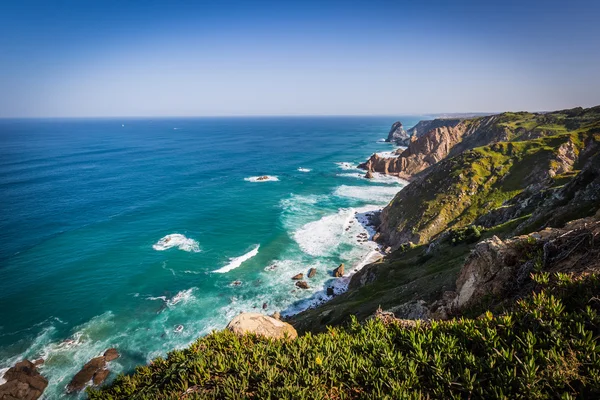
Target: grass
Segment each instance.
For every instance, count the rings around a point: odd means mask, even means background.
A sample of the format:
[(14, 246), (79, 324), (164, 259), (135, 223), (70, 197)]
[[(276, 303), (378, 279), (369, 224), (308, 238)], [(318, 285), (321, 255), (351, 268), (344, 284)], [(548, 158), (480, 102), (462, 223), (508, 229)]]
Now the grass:
[(600, 326), (600, 279), (595, 274), (576, 278), (562, 274), (551, 277), (542, 273), (535, 278), (539, 283), (535, 293), (514, 305), (510, 311), (498, 316), (486, 313), (479, 319), (462, 319), (418, 325), (408, 329), (401, 324), (374, 319), (361, 324), (354, 319), (347, 327), (331, 328), (320, 334), (307, 334), (293, 341), (277, 341), (251, 335), (238, 336), (226, 331), (213, 333), (198, 340), (187, 349), (171, 352), (166, 359), (156, 359), (151, 365), (137, 368), (135, 375), (120, 375), (111, 386), (99, 390), (87, 389), (92, 400), (125, 399), (244, 398), (253, 399), (340, 399), (495, 398), (505, 399), (596, 398), (600, 397), (600, 347), (597, 340)]

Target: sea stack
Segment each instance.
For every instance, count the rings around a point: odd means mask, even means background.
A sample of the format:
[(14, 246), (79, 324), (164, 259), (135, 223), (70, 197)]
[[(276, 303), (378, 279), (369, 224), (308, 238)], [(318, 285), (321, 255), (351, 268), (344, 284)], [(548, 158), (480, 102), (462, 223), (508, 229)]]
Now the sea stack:
[(396, 121), (392, 126), (385, 141), (387, 142), (394, 143), (400, 146), (407, 146), (410, 141), (410, 137), (406, 131), (404, 130), (403, 125), (400, 121)]

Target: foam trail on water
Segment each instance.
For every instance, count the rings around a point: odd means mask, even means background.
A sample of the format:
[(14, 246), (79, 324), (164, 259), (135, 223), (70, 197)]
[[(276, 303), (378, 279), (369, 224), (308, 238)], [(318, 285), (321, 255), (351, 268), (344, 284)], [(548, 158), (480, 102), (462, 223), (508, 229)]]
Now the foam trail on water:
[(191, 288), (189, 289), (180, 291), (174, 296), (165, 303), (169, 306), (173, 306), (181, 302), (186, 302), (193, 298), (193, 294), (192, 293), (195, 288)]
[(304, 172), (306, 173), (311, 172), (311, 169), (299, 167), (298, 170), (300, 172)]
[(340, 185), (334, 192), (335, 196), (350, 198), (358, 200), (373, 202), (380, 204), (385, 204), (392, 200), (396, 194), (402, 188), (396, 185), (392, 186), (354, 186)]
[(259, 250), (260, 245), (257, 245), (254, 249), (243, 255), (235, 258), (230, 258), (230, 263), (223, 267), (212, 272), (219, 273), (225, 273), (237, 268), (244, 262), (253, 257), (257, 255)]
[(181, 234), (170, 234), (165, 236), (152, 246), (155, 250), (159, 251), (163, 251), (174, 247), (178, 247), (181, 250), (189, 252), (200, 252), (200, 250), (198, 242)]
[(277, 176), (273, 176), (266, 175), (262, 176), (258, 176), (248, 177), (244, 178), (245, 181), (252, 182), (264, 182), (275, 181), (279, 181), (279, 180)]
[(357, 169), (357, 165), (347, 162), (336, 162), (336, 165), (340, 168), (344, 170), (352, 170)]

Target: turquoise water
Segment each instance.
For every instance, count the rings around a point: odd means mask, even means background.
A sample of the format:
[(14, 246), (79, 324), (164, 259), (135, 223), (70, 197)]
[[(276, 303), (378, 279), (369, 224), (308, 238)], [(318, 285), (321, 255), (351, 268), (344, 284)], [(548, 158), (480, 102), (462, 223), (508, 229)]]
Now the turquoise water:
[[(326, 299), (324, 289), (334, 281), (330, 271), (343, 261), (349, 269), (362, 265), (377, 251), (373, 242), (357, 242), (357, 235), (367, 231), (362, 223), (365, 214), (386, 204), (403, 185), (401, 181), (380, 176), (369, 182), (353, 167), (373, 153), (393, 150), (392, 145), (379, 142), (398, 118), (407, 126), (415, 125), (419, 117), (396, 117), (251, 118), (48, 120), (0, 120), (0, 368), (6, 368), (22, 357), (46, 359), (41, 372), (50, 379), (47, 398), (59, 397), (70, 379), (84, 363), (111, 347), (117, 347), (123, 356), (110, 364), (112, 370), (119, 373), (186, 344), (214, 329), (222, 329), (239, 311), (291, 314)], [(296, 289), (290, 277), (313, 266), (319, 271), (307, 290)], [(336, 291), (343, 291), (345, 279), (335, 281)], [(264, 181), (253, 179), (264, 174), (274, 178)]]

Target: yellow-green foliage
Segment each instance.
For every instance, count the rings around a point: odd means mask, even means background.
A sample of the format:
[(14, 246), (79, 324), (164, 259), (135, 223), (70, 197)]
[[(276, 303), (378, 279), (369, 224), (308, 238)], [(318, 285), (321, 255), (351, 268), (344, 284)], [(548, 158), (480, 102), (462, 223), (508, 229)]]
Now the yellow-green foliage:
[(371, 320), (363, 324), (353, 321), (348, 327), (331, 329), (325, 333), (315, 335), (307, 334), (293, 341), (276, 341), (250, 335), (240, 337), (226, 331), (214, 333), (198, 340), (187, 349), (171, 352), (167, 359), (157, 359), (149, 366), (139, 367), (132, 376), (121, 375), (109, 388), (87, 391), (91, 399), (176, 399), (187, 398), (326, 399), (369, 398), (373, 399), (464, 398), (544, 399), (549, 398), (600, 398), (600, 345), (597, 340), (600, 330), (600, 281), (595, 274), (576, 279), (564, 274), (553, 276), (544, 273), (534, 277), (538, 284), (537, 292), (529, 298), (519, 301), (510, 312), (497, 316), (487, 313), (478, 319), (463, 319), (404, 328), (400, 324)]

